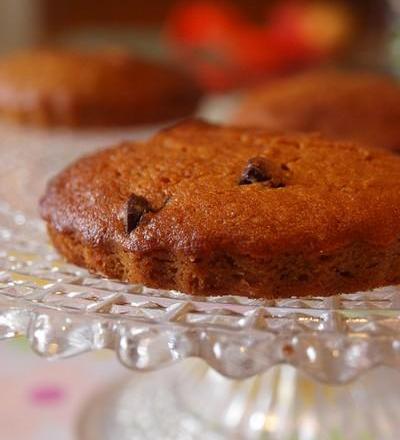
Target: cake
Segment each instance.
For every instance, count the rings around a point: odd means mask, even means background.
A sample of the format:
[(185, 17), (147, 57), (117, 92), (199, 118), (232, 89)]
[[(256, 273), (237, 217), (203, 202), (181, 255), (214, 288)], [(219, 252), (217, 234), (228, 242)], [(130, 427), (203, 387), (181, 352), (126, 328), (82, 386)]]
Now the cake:
[(269, 82), (247, 92), (233, 115), (232, 122), (239, 125), (260, 126), (270, 130), (283, 131), (319, 132), (333, 140), (352, 140), (380, 148), (400, 151), (400, 85), (395, 79), (383, 74), (352, 71), (328, 70), (320, 70), (298, 74)]
[(0, 117), (22, 123), (50, 127), (56, 126), (77, 127), (98, 127), (121, 126), (155, 123), (183, 117), (192, 114), (196, 108), (200, 97), (200, 91), (184, 73), (176, 68), (159, 63), (147, 61), (119, 51), (89, 53), (61, 50), (34, 50), (16, 53), (0, 60)]
[(79, 159), (50, 181), (40, 205), (41, 214), (47, 225), (52, 242), (67, 260), (109, 277), (162, 289), (172, 289), (195, 295), (219, 295), (230, 294), (266, 298), (333, 294), (363, 290), (400, 282), (400, 157), (388, 152), (353, 143), (327, 140), (317, 135), (276, 135), (263, 129), (220, 126), (192, 120), (164, 129), (145, 142), (127, 142)]

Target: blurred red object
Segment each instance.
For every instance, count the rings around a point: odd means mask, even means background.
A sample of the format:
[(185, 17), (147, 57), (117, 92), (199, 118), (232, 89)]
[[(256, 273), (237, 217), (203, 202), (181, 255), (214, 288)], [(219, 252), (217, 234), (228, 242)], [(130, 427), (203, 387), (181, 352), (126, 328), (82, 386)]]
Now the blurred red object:
[(268, 76), (283, 72), (312, 63), (320, 62), (335, 53), (349, 38), (351, 27), (351, 14), (344, 6), (336, 3), (317, 4), (304, 1), (287, 0), (281, 2), (266, 14), (262, 24), (256, 24), (241, 14), (240, 10), (228, 3), (205, 1), (184, 2), (175, 7), (168, 18), (166, 30), (166, 37), (174, 52), (195, 76), (203, 87), (208, 90), (224, 90), (248, 85)]

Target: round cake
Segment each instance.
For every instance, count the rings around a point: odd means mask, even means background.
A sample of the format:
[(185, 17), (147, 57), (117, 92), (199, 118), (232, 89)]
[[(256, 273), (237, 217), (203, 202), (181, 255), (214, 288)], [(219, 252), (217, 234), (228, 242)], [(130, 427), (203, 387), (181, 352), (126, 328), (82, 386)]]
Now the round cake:
[(332, 294), (357, 291), (400, 282), (400, 158), (391, 153), (350, 143), (328, 141), (316, 135), (272, 135), (263, 130), (212, 125), (199, 121), (188, 121), (162, 131), (144, 143), (127, 142), (83, 158), (67, 168), (51, 181), (41, 202), (41, 213), (55, 247), (70, 261), (107, 276), (162, 289), (173, 289), (196, 295), (216, 295), (231, 294), (266, 298)]
[(368, 145), (400, 151), (400, 84), (394, 79), (381, 74), (329, 70), (327, 71), (312, 71), (274, 81), (250, 91), (244, 98), (233, 118), (233, 122), (240, 125), (252, 125), (278, 131), (312, 131), (319, 132), (333, 140), (354, 140)]
[(109, 126), (121, 126), (159, 122), (189, 115), (195, 110), (200, 97), (199, 90), (185, 74), (172, 67), (147, 61), (119, 52), (95, 53), (81, 53), (63, 50), (36, 50), (14, 54), (0, 60), (0, 117), (24, 123), (45, 126), (70, 126), (74, 127)]

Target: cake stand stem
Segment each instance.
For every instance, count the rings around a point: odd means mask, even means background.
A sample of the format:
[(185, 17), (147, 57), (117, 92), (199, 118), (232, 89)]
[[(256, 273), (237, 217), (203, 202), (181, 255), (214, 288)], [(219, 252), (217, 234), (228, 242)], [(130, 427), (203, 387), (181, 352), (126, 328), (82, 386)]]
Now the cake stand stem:
[(400, 375), (396, 372), (383, 368), (366, 374), (353, 383), (342, 386), (330, 386), (314, 382), (289, 366), (275, 367), (263, 374), (247, 380), (235, 381), (224, 378), (202, 362), (191, 360), (170, 368), (150, 373), (137, 374), (129, 380), (118, 384), (100, 396), (96, 396), (83, 413), (79, 425), (79, 440), (162, 440), (206, 440), (239, 439), (295, 440), (397, 440), (400, 429), (400, 409), (398, 393), (400, 382)]

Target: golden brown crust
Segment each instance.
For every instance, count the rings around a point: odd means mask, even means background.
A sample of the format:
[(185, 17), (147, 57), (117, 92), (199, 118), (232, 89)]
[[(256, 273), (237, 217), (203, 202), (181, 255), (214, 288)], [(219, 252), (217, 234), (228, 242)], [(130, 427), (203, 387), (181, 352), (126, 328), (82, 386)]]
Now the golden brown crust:
[[(184, 123), (163, 131), (145, 143), (129, 143), (83, 158), (65, 170), (50, 183), (41, 204), (41, 212), (56, 248), (71, 261), (110, 276), (161, 288), (175, 289), (195, 294), (235, 294), (266, 297), (317, 294), (323, 295), (375, 287), (400, 281), (400, 158), (384, 151), (363, 148), (356, 144), (331, 142), (316, 136), (297, 135), (287, 136), (270, 135), (264, 130), (221, 127), (195, 121)], [(146, 212), (136, 228), (128, 234), (125, 220), (127, 201), (132, 194), (147, 198), (152, 210)], [(251, 158), (262, 158), (276, 179), (240, 185)]]
[(349, 72), (329, 70), (327, 71), (313, 71), (274, 81), (250, 91), (245, 97), (232, 121), (237, 124), (260, 126), (270, 130), (285, 131), (312, 131), (319, 132), (332, 139), (353, 140), (369, 145), (400, 151), (400, 87), (398, 82), (388, 76), (370, 73)]
[(100, 126), (119, 126), (160, 122), (189, 115), (195, 110), (200, 94), (195, 85), (181, 72), (171, 67), (134, 58), (120, 52), (96, 53), (81, 53), (65, 51), (37, 50), (29, 52), (22, 52), (0, 60), (0, 116), (17, 122), (47, 126), (70, 126), (77, 127)]

